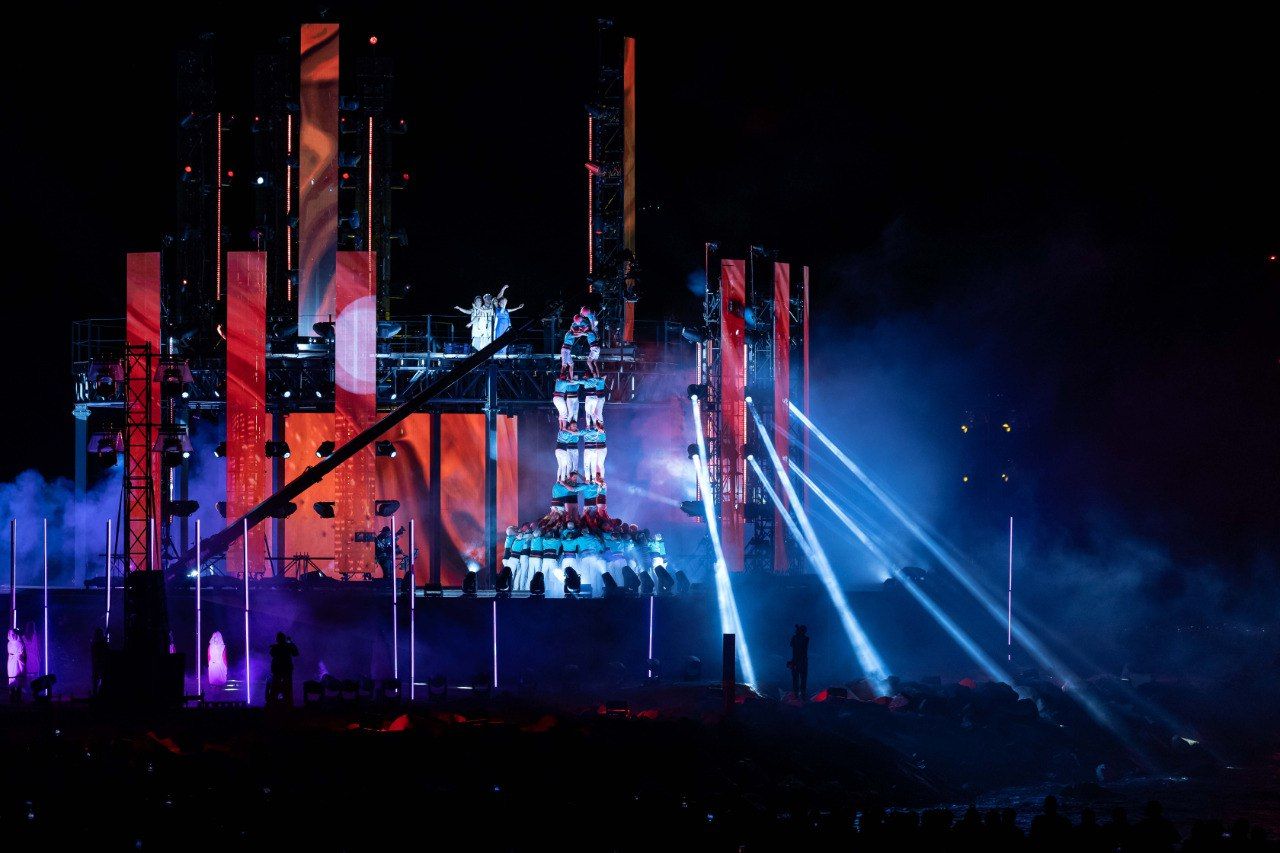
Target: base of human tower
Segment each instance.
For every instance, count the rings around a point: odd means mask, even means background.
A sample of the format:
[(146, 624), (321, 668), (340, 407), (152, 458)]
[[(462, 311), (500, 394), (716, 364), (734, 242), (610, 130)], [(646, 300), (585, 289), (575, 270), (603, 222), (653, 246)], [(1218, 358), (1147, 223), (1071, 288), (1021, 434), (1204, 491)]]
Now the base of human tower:
[[(562, 346), (562, 367), (551, 402), (557, 412), (556, 469), (548, 512), (539, 519), (507, 528), (503, 551), (503, 566), (509, 589), (554, 597), (607, 595), (613, 590), (643, 593), (670, 588), (673, 579), (667, 565), (664, 537), (638, 524), (608, 515), (605, 460), (608, 452), (604, 410), (609, 394), (608, 380), (599, 375), (596, 361), (599, 351), (594, 328), (594, 317), (585, 309), (575, 317)], [(570, 351), (580, 338), (589, 346), (586, 376), (576, 377)]]

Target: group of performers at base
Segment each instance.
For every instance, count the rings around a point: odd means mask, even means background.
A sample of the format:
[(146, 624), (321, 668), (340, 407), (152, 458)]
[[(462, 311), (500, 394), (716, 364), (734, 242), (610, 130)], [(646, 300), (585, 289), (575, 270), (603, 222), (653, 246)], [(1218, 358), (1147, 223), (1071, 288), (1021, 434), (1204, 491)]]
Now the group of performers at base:
[(514, 590), (527, 590), (535, 574), (542, 571), (547, 596), (563, 597), (566, 569), (574, 568), (584, 586), (589, 585), (596, 596), (603, 595), (603, 573), (610, 573), (619, 586), (624, 586), (623, 568), (628, 567), (639, 576), (649, 574), (666, 563), (666, 547), (661, 535), (611, 517), (598, 509), (573, 520), (566, 511), (553, 511), (536, 522), (507, 528), (503, 564), (512, 570)]

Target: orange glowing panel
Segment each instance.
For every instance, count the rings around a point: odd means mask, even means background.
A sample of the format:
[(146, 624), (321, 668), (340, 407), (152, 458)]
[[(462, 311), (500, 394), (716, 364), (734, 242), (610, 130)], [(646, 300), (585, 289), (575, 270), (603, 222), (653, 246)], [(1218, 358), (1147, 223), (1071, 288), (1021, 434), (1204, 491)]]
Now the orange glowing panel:
[[(269, 433), (265, 404), (266, 374), (265, 352), (266, 330), (266, 254), (261, 252), (229, 252), (227, 256), (227, 453), (226, 457), (227, 519), (232, 522), (263, 501), (270, 492), (270, 465), (263, 452)], [(250, 572), (257, 572), (265, 569), (265, 539), (269, 525), (263, 525), (250, 532), (249, 545)], [(226, 570), (231, 574), (243, 576), (245, 568), (243, 548), (230, 548), (227, 553)]]
[[(334, 486), (336, 478), (331, 475), (307, 490), (298, 500), (299, 508), (287, 521), (287, 546), (290, 554), (307, 554), (320, 568), (323, 573), (332, 577), (338, 577), (335, 561), (334, 534), (334, 519), (321, 518), (313, 509), (315, 502), (335, 502)], [(285, 479), (290, 482), (319, 461), (316, 451), (322, 443), (334, 440), (334, 416), (330, 413), (308, 413), (290, 413), (286, 419), (285, 438), (291, 450), (291, 456), (285, 460)], [(373, 549), (369, 546), (371, 563)]]
[[(153, 358), (149, 370), (145, 359), (130, 363), (131, 373), (128, 380), (131, 385), (151, 383), (150, 407), (148, 412), (131, 411), (130, 420), (156, 425), (160, 423), (160, 390), (155, 381), (155, 358), (161, 353), (160, 253), (128, 253), (126, 258), (126, 342), (131, 346), (148, 345)], [(152, 505), (148, 507), (141, 503), (131, 509), (132, 515), (128, 520), (129, 528), (141, 537), (125, 536), (127, 542), (145, 542), (150, 519), (157, 516), (157, 502), (160, 496), (160, 458), (154, 448), (155, 429), (153, 425), (143, 442), (126, 450), (131, 456), (127, 470), (142, 470), (147, 461), (144, 454), (150, 454), (153, 474)], [(144, 547), (129, 555), (129, 565), (135, 568), (150, 568), (150, 549)], [(144, 396), (138, 394), (137, 401), (145, 408)]]
[(721, 538), (729, 571), (742, 571), (744, 567), (744, 480), (745, 462), (742, 453), (746, 432), (745, 393), (746, 378), (745, 349), (745, 262), (741, 260), (721, 260), (721, 350), (719, 458), (720, 474)]
[[(787, 406), (790, 390), (790, 264), (775, 263), (773, 270), (774, 316), (774, 339), (773, 362), (774, 390), (773, 408), (774, 442), (779, 455), (785, 462), (789, 455), (789, 410)], [(774, 535), (775, 539), (773, 567), (774, 571), (783, 572), (788, 568), (785, 527), (781, 514), (775, 511)], [(776, 488), (780, 495), (785, 495), (784, 489)]]
[[(334, 440), (340, 447), (376, 420), (376, 305), (375, 254), (371, 252), (339, 252), (337, 256), (335, 343), (335, 391)], [(335, 554), (339, 572), (356, 570), (356, 564), (362, 562), (368, 547), (352, 540), (356, 532), (374, 530), (375, 452), (372, 445), (363, 449), (333, 472), (335, 502)]]
[(339, 28), (337, 24), (303, 24), (301, 32), (300, 114), (298, 202), (299, 224), (299, 270), (298, 303), (299, 334), (310, 335), (315, 322), (329, 321), (335, 312), (335, 287), (338, 217), (338, 134)]

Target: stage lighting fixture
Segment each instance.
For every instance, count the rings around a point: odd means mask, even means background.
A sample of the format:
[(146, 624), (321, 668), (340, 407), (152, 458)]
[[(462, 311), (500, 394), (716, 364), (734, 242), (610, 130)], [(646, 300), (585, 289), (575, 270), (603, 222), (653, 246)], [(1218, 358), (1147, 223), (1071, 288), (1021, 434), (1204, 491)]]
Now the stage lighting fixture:
[(274, 505), (271, 509), (269, 514), (271, 518), (280, 519), (284, 519), (290, 517), (298, 508), (296, 502), (285, 502), (287, 503)]
[(388, 440), (381, 440), (376, 442), (375, 447), (375, 455), (379, 457), (384, 457), (395, 458), (397, 454), (396, 448), (394, 443)]
[(172, 467), (182, 464), (183, 460), (190, 456), (190, 451), (185, 449), (183, 439), (179, 436), (172, 436), (164, 439), (162, 447), (162, 454), (164, 462), (167, 466)]
[(315, 336), (325, 339), (327, 341), (333, 341), (335, 337), (334, 323), (326, 321), (313, 324), (312, 329)]
[(687, 446), (687, 450), (688, 458), (692, 459), (699, 456), (699, 449), (697, 443), (692, 443)]
[(51, 701), (52, 688), (56, 681), (56, 676), (51, 673), (33, 679), (30, 683), (30, 688), (32, 692), (34, 701), (40, 704), (45, 704)]
[(536, 571), (530, 583), (529, 591), (532, 598), (545, 598), (545, 577), (541, 571)]
[[(576, 570), (572, 567), (565, 568), (564, 587), (565, 597), (576, 597), (580, 594), (581, 588), (581, 579)], [(604, 577), (610, 577), (606, 572)]]
[(292, 455), (287, 441), (268, 441), (265, 445), (265, 456), (268, 458), (288, 458)]
[(188, 517), (194, 514), (199, 508), (199, 501), (188, 499), (183, 500), (173, 500), (169, 504), (170, 515), (176, 517)]
[(462, 591), (464, 596), (469, 597), (475, 597), (477, 594), (477, 572), (468, 570), (464, 575)]
[[(618, 585), (611, 572), (606, 571), (601, 573), (601, 579), (605, 598), (621, 597), (626, 592)], [(568, 586), (568, 580), (566, 576), (566, 591)]]
[(327, 440), (321, 443), (317, 448), (315, 454), (317, 458), (326, 458), (334, 452), (335, 448), (335, 442)]
[(690, 656), (686, 658), (683, 669), (683, 676), (685, 681), (697, 681), (701, 680), (702, 664), (701, 660), (696, 656)]
[(681, 570), (676, 570), (675, 577), (674, 594), (679, 595), (687, 594), (691, 588), (690, 582), (685, 572)]
[(639, 592), (641, 585), (640, 579), (636, 572), (629, 566), (623, 566), (623, 583), (625, 590), (628, 595), (635, 595)]
[(708, 393), (708, 386), (705, 384), (690, 384), (687, 389), (688, 396), (692, 397), (696, 397), (701, 400), (705, 400)]
[(696, 344), (700, 344), (703, 339), (701, 334), (694, 330), (684, 327), (681, 331), (681, 335), (683, 339), (690, 343)]
[(318, 501), (313, 504), (313, 510), (320, 518), (335, 518), (334, 502), (330, 501)]
[(377, 326), (377, 336), (379, 340), (384, 340), (392, 338), (400, 334), (403, 329), (403, 324), (391, 321), (378, 321)]
[(1002, 429), (1007, 433), (1011, 432), (1011, 424), (1007, 422), (1002, 423)]
[(652, 575), (648, 572), (643, 572), (639, 574), (639, 580), (640, 586), (639, 591), (639, 595), (646, 597), (652, 597), (655, 593), (655, 583)]
[(694, 518), (702, 518), (705, 513), (705, 508), (703, 502), (699, 500), (689, 500), (680, 502), (680, 509), (687, 515)]
[(215, 507), (220, 516), (225, 519), (227, 516), (227, 501), (217, 501)]
[(999, 476), (1001, 476), (1002, 481), (1007, 483), (1009, 480), (1009, 476), (1007, 473), (1003, 473)]
[(660, 565), (655, 568), (654, 572), (657, 577), (658, 594), (663, 595), (670, 594), (675, 583), (674, 579), (664, 565)]
[(963, 434), (967, 434), (969, 431), (969, 425), (967, 424), (962, 424), (960, 428)]
[(495, 581), (495, 586), (496, 596), (500, 598), (510, 598), (512, 589), (512, 572), (509, 567), (505, 566), (496, 574)]
[(398, 511), (401, 505), (398, 500), (379, 500), (375, 502), (375, 514), (380, 517), (391, 517)]
[(962, 482), (964, 483), (968, 483), (970, 478), (967, 474), (962, 476)]
[(227, 443), (224, 441), (218, 443), (215, 447), (213, 453), (216, 458), (224, 458), (227, 454)]

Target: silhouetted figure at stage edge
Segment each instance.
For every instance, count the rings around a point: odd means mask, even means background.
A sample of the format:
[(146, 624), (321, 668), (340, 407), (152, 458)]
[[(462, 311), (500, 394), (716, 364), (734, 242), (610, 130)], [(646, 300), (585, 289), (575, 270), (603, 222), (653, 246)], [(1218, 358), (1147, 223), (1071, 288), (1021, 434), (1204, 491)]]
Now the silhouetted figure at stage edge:
[(269, 648), (271, 663), (271, 681), (267, 695), (268, 704), (289, 707), (293, 706), (293, 658), (298, 655), (298, 649), (291, 639), (282, 632), (278, 632), (275, 643)]
[(1063, 851), (1073, 848), (1073, 829), (1070, 821), (1058, 812), (1056, 796), (1045, 796), (1043, 803), (1043, 813), (1034, 817), (1031, 824), (1029, 837), (1033, 847), (1038, 850), (1049, 851)]
[(93, 636), (90, 643), (91, 661), (92, 695), (96, 696), (100, 693), (106, 668), (106, 660), (108, 653), (108, 644), (102, 628), (95, 628)]
[(809, 639), (806, 626), (797, 624), (794, 635), (790, 638), (790, 645), (792, 653), (791, 659), (788, 663), (792, 675), (793, 695), (802, 702), (807, 696), (807, 679)]

